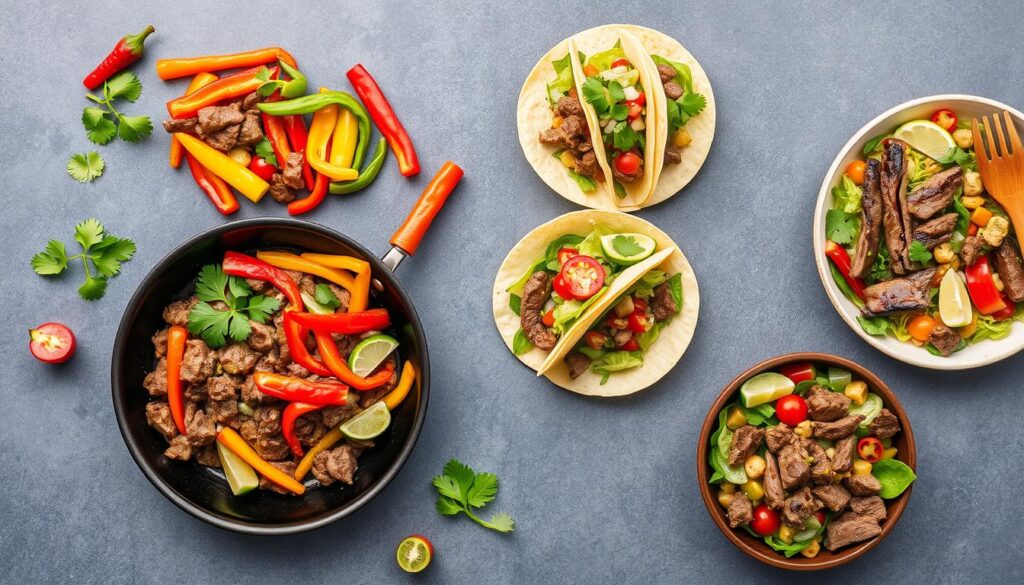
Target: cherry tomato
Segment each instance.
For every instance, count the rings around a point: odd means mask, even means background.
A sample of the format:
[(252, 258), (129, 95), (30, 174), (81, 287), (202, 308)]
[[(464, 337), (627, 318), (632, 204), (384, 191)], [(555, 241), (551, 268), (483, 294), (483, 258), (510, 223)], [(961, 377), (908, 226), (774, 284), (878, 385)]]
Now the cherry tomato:
[(584, 341), (589, 348), (597, 350), (604, 348), (609, 336), (597, 331), (588, 331), (584, 337)]
[(563, 265), (560, 275), (574, 299), (583, 300), (588, 299), (603, 288), (605, 277), (605, 270), (597, 260), (589, 256), (577, 255)]
[(808, 362), (800, 362), (785, 365), (779, 368), (779, 373), (789, 378), (794, 384), (798, 384), (804, 381), (810, 380), (814, 380), (816, 376), (816, 372), (812, 363)]
[(270, 181), (274, 173), (277, 173), (277, 168), (267, 162), (261, 156), (252, 156), (248, 168), (258, 176), (266, 181)]
[(937, 325), (935, 319), (929, 315), (925, 314), (921, 314), (912, 318), (907, 325), (907, 330), (912, 338), (920, 342), (927, 342), (932, 331)]
[(72, 331), (61, 323), (48, 322), (29, 330), (30, 336), (30, 351), (35, 358), (42, 362), (50, 364), (56, 364), (65, 362), (72, 357), (76, 348), (76, 340)]
[(994, 312), (990, 316), (997, 321), (1005, 320), (1010, 318), (1015, 314), (1016, 308), (1016, 304), (1003, 295), (1003, 300), (1006, 305), (1004, 309)]
[(948, 109), (939, 109), (932, 114), (931, 121), (943, 128), (947, 131), (951, 133), (955, 131), (957, 127), (957, 117), (954, 112)]
[(635, 337), (631, 337), (628, 341), (618, 347), (624, 351), (638, 351), (640, 348), (638, 343)]
[(807, 419), (807, 415), (808, 409), (806, 401), (800, 396), (796, 394), (789, 394), (778, 399), (775, 406), (778, 420), (792, 427), (796, 426)]
[(641, 313), (645, 313), (648, 305), (645, 299), (637, 297), (633, 297), (634, 312)]
[(583, 67), (583, 72), (586, 77), (591, 77), (595, 76), (599, 74), (599, 70), (592, 64), (588, 64)]
[(561, 273), (554, 277), (553, 282), (553, 290), (560, 297), (565, 300), (573, 300), (574, 297), (570, 288), (563, 278)]
[(633, 102), (629, 107), (627, 116), (631, 121), (639, 118), (642, 113), (642, 106)]
[(858, 159), (850, 162), (845, 169), (845, 173), (855, 184), (859, 185), (863, 184), (866, 166), (866, 163), (862, 160)]
[(614, 330), (623, 330), (627, 328), (629, 324), (628, 319), (619, 317), (613, 312), (611, 312), (606, 320), (606, 326)]
[(624, 152), (614, 159), (614, 163), (618, 171), (624, 175), (634, 175), (638, 170), (642, 162), (639, 156), (632, 152)]
[(884, 447), (880, 440), (875, 437), (868, 436), (861, 439), (857, 445), (857, 452), (859, 457), (865, 461), (872, 463), (878, 462), (882, 457)]
[(557, 254), (559, 265), (563, 265), (570, 259), (578, 255), (578, 251), (574, 248), (569, 247), (565, 247), (560, 249)]
[(642, 106), (646, 103), (646, 96), (644, 91), (638, 92), (638, 97), (628, 103), (635, 103)]
[(628, 327), (632, 332), (640, 334), (647, 331), (649, 323), (645, 313), (634, 310), (635, 311), (627, 316)]
[(542, 322), (546, 327), (553, 327), (555, 319), (553, 313), (555, 308), (552, 308), (543, 315)]
[(753, 531), (762, 536), (768, 536), (777, 532), (780, 526), (780, 519), (777, 513), (765, 504), (760, 504), (753, 509), (753, 517), (749, 525)]
[(631, 67), (631, 62), (624, 58), (619, 58), (612, 62), (610, 66), (611, 69), (621, 66), (626, 67)]

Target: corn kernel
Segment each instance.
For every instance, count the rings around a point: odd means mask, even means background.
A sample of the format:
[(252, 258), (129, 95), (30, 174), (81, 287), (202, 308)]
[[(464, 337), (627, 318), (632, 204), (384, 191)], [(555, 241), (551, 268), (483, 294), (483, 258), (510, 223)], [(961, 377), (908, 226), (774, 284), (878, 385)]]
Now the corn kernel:
[(730, 504), (734, 494), (729, 493), (725, 493), (724, 490), (718, 493), (717, 499), (719, 504), (724, 508), (728, 508)]
[(673, 136), (673, 146), (677, 148), (684, 148), (689, 145), (692, 141), (692, 137), (686, 129), (680, 128)]
[(858, 475), (862, 476), (866, 475), (870, 475), (872, 471), (872, 464), (866, 461), (858, 459), (853, 462), (853, 469), (852, 474), (856, 476)]
[(944, 243), (934, 248), (933, 255), (936, 262), (940, 264), (948, 264), (955, 257), (955, 253), (949, 243)]
[(897, 454), (899, 450), (895, 447), (891, 447), (884, 450), (882, 454), (882, 459), (894, 459)]
[(764, 458), (756, 454), (754, 454), (747, 458), (744, 464), (744, 470), (748, 478), (755, 480), (760, 479), (764, 474), (766, 467), (766, 462)]
[(986, 201), (984, 197), (978, 196), (965, 196), (961, 198), (961, 203), (968, 209), (973, 210), (984, 206)]
[(821, 548), (819, 542), (821, 537), (816, 537), (809, 545), (800, 552), (801, 555), (807, 558), (815, 558), (819, 553)]
[(778, 535), (778, 539), (787, 544), (791, 544), (796, 533), (796, 529), (787, 524), (782, 524), (779, 530)]
[(552, 124), (552, 128), (560, 128), (560, 127), (564, 121), (564, 120), (560, 115), (556, 115), (553, 117)]
[(733, 407), (727, 416), (726, 423), (728, 429), (735, 430), (747, 424), (747, 418), (739, 407)]
[(731, 483), (725, 483), (721, 485), (721, 491), (722, 491), (728, 494), (732, 494), (735, 493), (736, 485)]
[(764, 497), (764, 490), (761, 482), (754, 480), (749, 480), (743, 484), (742, 488), (744, 492), (751, 501), (758, 501)]

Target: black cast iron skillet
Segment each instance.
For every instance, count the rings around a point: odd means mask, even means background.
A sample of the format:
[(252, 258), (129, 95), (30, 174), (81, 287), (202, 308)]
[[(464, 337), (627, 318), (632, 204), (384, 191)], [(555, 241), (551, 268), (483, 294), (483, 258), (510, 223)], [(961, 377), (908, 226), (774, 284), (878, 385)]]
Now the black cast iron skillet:
[[(350, 238), (326, 227), (299, 219), (265, 218), (244, 220), (217, 227), (193, 237), (168, 254), (141, 283), (125, 310), (114, 344), (111, 375), (114, 410), (122, 436), (134, 460), (153, 485), (174, 504), (201, 520), (225, 529), (251, 534), (276, 535), (313, 530), (345, 517), (372, 500), (395, 477), (408, 458), (421, 430), (426, 413), (430, 373), (426, 342), (419, 316), (393, 272), (404, 257), (416, 251), (420, 238), (444, 202), (422, 198), (392, 240), (394, 246), (381, 260)], [(354, 485), (309, 488), (303, 497), (285, 496), (258, 489), (241, 497), (233, 496), (221, 472), (190, 462), (171, 461), (162, 455), (168, 443), (146, 423), (145, 407), (149, 397), (142, 385), (144, 377), (155, 366), (151, 336), (166, 325), (162, 319), (162, 309), (171, 302), (192, 295), (193, 280), (203, 264), (220, 263), (226, 250), (249, 252), (273, 248), (355, 256), (367, 260), (372, 266), (374, 288), (371, 305), (388, 308), (403, 360), (410, 360), (417, 368), (417, 379), (405, 402), (392, 413), (392, 426), (375, 441), (376, 447), (362, 453)]]

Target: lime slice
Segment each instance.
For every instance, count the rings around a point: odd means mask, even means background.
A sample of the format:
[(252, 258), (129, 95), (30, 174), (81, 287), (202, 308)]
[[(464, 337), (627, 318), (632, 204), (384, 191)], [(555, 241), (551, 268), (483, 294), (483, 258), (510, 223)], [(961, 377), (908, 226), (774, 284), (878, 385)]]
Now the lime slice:
[(626, 266), (634, 264), (652, 255), (656, 248), (656, 243), (653, 238), (639, 233), (621, 233), (602, 236), (601, 241), (603, 251), (607, 258), (616, 264)]
[(354, 347), (349, 357), (349, 367), (357, 376), (364, 377), (369, 375), (398, 347), (399, 343), (396, 339), (386, 335), (374, 335), (362, 341)]
[(349, 438), (357, 440), (367, 440), (375, 438), (384, 432), (390, 424), (391, 419), (389, 410), (383, 401), (379, 401), (340, 426), (340, 431)]
[(316, 301), (314, 296), (302, 291), (300, 295), (310, 313), (321, 314), (331, 314), (335, 313), (335, 310)]
[(232, 493), (236, 496), (246, 494), (259, 486), (259, 479), (254, 469), (237, 455), (218, 441), (217, 448), (222, 467)]
[(973, 317), (971, 305), (966, 287), (964, 283), (955, 270), (950, 269), (945, 272), (940, 285), (938, 306), (941, 320), (946, 326), (955, 328), (965, 326), (971, 323)]
[(781, 397), (792, 393), (796, 387), (792, 380), (781, 374), (773, 372), (765, 372), (754, 376), (747, 380), (740, 389), (741, 399), (745, 407), (749, 408), (774, 401)]
[(431, 543), (424, 537), (418, 535), (414, 535), (406, 538), (399, 544), (396, 553), (396, 559), (400, 568), (409, 573), (418, 573), (425, 569), (430, 563), (432, 558), (433, 550)]
[(952, 150), (956, 148), (956, 144), (950, 133), (933, 122), (926, 120), (913, 120), (899, 127), (894, 133), (894, 138), (904, 141), (912, 147), (933, 159), (942, 159), (948, 156)]

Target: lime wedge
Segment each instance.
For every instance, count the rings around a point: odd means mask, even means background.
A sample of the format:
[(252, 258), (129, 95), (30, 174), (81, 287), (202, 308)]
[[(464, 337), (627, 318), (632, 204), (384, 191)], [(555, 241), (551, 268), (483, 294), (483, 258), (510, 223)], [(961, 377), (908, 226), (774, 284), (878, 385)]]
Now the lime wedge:
[(933, 159), (942, 159), (948, 156), (952, 150), (956, 148), (956, 144), (950, 133), (933, 122), (926, 120), (913, 120), (899, 127), (894, 133), (894, 138), (904, 141), (912, 147)]
[(396, 339), (386, 335), (374, 335), (362, 341), (353, 348), (348, 360), (350, 369), (358, 376), (365, 377), (369, 375), (398, 347), (399, 343)]
[(740, 389), (741, 399), (745, 407), (749, 408), (774, 401), (781, 397), (792, 393), (796, 387), (791, 379), (781, 374), (773, 372), (765, 372), (754, 376), (747, 380)]
[(955, 270), (948, 269), (943, 277), (940, 285), (938, 306), (941, 320), (946, 326), (955, 328), (966, 326), (972, 321), (973, 317), (971, 305), (966, 287), (964, 283)]
[(414, 535), (406, 538), (399, 544), (396, 553), (397, 564), (405, 571), (411, 573), (417, 573), (422, 571), (430, 564), (433, 552), (431, 543), (424, 537), (418, 535)]
[(634, 264), (652, 255), (656, 248), (656, 243), (653, 238), (640, 233), (621, 233), (602, 236), (601, 241), (603, 251), (607, 258), (616, 264), (626, 266)]
[(310, 313), (321, 314), (331, 314), (335, 313), (335, 310), (322, 304), (315, 300), (315, 297), (305, 292), (301, 292), (300, 295)]
[(259, 479), (254, 469), (237, 455), (218, 441), (217, 448), (222, 467), (232, 493), (236, 496), (246, 494), (259, 486)]
[(379, 401), (340, 426), (340, 431), (349, 438), (357, 440), (367, 440), (375, 438), (384, 432), (390, 424), (391, 418), (389, 409), (383, 401)]

